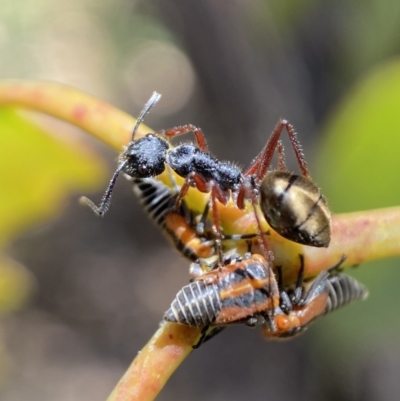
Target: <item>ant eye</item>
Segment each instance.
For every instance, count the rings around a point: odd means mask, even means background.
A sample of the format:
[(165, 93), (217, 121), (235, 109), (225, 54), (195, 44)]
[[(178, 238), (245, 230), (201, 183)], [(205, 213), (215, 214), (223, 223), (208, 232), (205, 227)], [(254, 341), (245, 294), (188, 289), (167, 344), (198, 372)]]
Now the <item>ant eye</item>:
[(143, 174), (147, 173), (148, 169), (148, 168), (146, 164), (142, 164), (138, 166), (138, 171), (142, 174)]

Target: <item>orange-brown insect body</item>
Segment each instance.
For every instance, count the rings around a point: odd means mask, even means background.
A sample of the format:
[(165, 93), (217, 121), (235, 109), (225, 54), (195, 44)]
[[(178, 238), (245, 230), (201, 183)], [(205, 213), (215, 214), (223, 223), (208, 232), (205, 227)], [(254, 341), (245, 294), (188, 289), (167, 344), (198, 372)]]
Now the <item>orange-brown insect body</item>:
[(145, 209), (149, 215), (163, 231), (174, 246), (180, 253), (191, 261), (195, 261), (201, 258), (208, 258), (215, 255), (215, 243), (211, 234), (206, 230), (202, 236), (197, 234), (194, 228), (194, 217), (189, 210), (184, 211), (182, 206), (177, 209), (175, 208), (176, 200), (178, 195), (177, 191), (152, 178), (134, 180), (134, 191)]
[(252, 326), (262, 324), (264, 335), (269, 338), (279, 338), (292, 337), (304, 331), (314, 320), (343, 306), (358, 299), (365, 299), (368, 293), (365, 287), (353, 278), (341, 273), (337, 274), (333, 271), (343, 262), (344, 258), (336, 265), (327, 271), (322, 272), (312, 281), (303, 287), (302, 279), (304, 267), (302, 257), (298, 283), (293, 294), (279, 284), (266, 260), (260, 255), (252, 255), (249, 259), (235, 261), (198, 277), (195, 281), (185, 286), (179, 291), (170, 308), (164, 315), (165, 320), (196, 327), (207, 326), (223, 326), (235, 323), (243, 323)]
[(178, 251), (182, 253), (186, 257), (194, 261), (200, 258), (204, 259), (213, 256), (215, 253), (215, 242), (212, 240), (207, 240), (196, 233), (195, 229), (188, 224), (184, 216), (175, 211), (170, 211), (165, 217), (165, 230), (172, 240)]
[(272, 315), (270, 312), (263, 326), (263, 333), (267, 338), (278, 339), (292, 337), (305, 331), (314, 320), (354, 301), (360, 299), (365, 299), (368, 295), (367, 289), (360, 283), (352, 277), (342, 273), (336, 274), (331, 274), (327, 272), (322, 272), (310, 285), (307, 291), (303, 289), (303, 293), (300, 299), (292, 304), (292, 310), (285, 313), (279, 307)]
[(268, 266), (264, 258), (260, 255), (253, 255), (248, 259), (240, 260), (209, 272), (199, 277), (193, 282), (183, 287), (178, 293), (170, 308), (165, 314), (165, 320), (198, 327), (212, 325), (226, 325), (231, 323), (246, 322), (251, 318), (258, 315), (264, 310), (273, 309), (279, 305), (279, 293), (276, 281), (273, 276), (273, 271)]
[[(179, 189), (172, 187), (166, 185), (154, 178), (147, 178), (145, 179), (132, 179), (134, 192), (139, 199), (144, 208), (154, 222), (160, 227), (176, 249), (184, 256), (193, 262), (215, 256), (214, 260), (209, 260), (207, 267), (202, 263), (197, 271), (208, 272), (217, 260), (217, 253), (215, 241), (215, 234), (209, 224), (205, 224), (201, 235), (195, 230), (199, 220), (202, 216), (191, 211), (184, 202), (176, 209), (176, 205)], [(226, 240), (230, 241), (227, 250), (223, 247), (224, 252), (234, 251), (239, 241), (243, 241), (242, 248), (250, 240), (257, 236), (257, 234), (245, 233), (247, 234), (240, 234), (223, 236)]]

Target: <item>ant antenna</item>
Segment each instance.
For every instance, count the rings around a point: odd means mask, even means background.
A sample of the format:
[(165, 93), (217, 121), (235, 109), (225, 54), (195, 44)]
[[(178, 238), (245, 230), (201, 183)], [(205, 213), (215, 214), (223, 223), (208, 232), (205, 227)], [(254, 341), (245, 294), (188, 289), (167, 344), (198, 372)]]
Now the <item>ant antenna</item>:
[(160, 100), (161, 96), (162, 95), (154, 91), (151, 96), (150, 98), (139, 115), (136, 121), (136, 123), (133, 129), (131, 141), (133, 141), (137, 130), (139, 126), (143, 121), (145, 116), (149, 113), (153, 106)]
[(100, 202), (99, 206), (96, 206), (93, 201), (83, 196), (79, 198), (79, 202), (83, 205), (87, 206), (91, 208), (95, 214), (101, 217), (106, 213), (109, 208), (111, 200), (111, 196), (117, 179), (119, 174), (123, 169), (127, 163), (127, 159), (119, 165), (117, 169), (114, 173), (111, 180)]

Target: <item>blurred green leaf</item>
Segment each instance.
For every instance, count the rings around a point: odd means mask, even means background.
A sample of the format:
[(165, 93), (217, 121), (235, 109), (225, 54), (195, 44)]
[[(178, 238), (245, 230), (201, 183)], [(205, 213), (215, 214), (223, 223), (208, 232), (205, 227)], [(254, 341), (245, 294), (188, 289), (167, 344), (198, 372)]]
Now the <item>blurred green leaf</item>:
[(30, 273), (21, 265), (12, 260), (5, 258), (0, 258), (0, 315), (6, 312), (18, 309), (25, 305), (29, 298), (34, 288), (34, 280)]
[[(320, 169), (316, 175), (333, 212), (344, 212), (367, 209), (372, 209), (400, 204), (400, 187), (398, 183), (398, 173), (400, 169), (400, 60), (394, 60), (375, 69), (351, 90), (330, 118), (326, 128), (326, 139), (318, 155)], [(331, 343), (336, 345), (327, 351), (325, 345), (316, 341), (316, 347), (320, 352), (325, 347), (325, 356), (329, 355), (334, 359), (344, 354), (349, 356), (370, 345), (370, 339), (378, 336), (383, 339), (400, 335), (400, 322), (397, 305), (399, 300), (398, 284), (400, 279), (399, 260), (388, 260), (377, 262), (349, 272), (369, 287), (370, 295), (367, 301), (358, 303), (335, 313), (328, 317), (318, 326), (324, 333), (325, 343), (330, 336), (336, 339)]]
[(400, 204), (400, 189), (398, 183), (398, 173), (400, 166), (400, 60), (395, 60), (376, 69), (363, 79), (356, 87), (352, 89), (347, 97), (333, 114), (327, 126), (325, 141), (318, 155), (320, 168), (319, 175), (319, 181), (323, 186), (324, 192), (328, 198), (332, 209), (336, 212), (347, 212)]
[(67, 141), (61, 142), (42, 129), (18, 115), (14, 109), (0, 109), (0, 146), (2, 150), (2, 155), (0, 159), (0, 180), (1, 184), (0, 211), (0, 245), (22, 230), (61, 211), (62, 203), (70, 191), (91, 187), (100, 179), (104, 178), (104, 172), (99, 163), (80, 142)]
[[(105, 172), (103, 166), (85, 146), (82, 142), (69, 138), (63, 141), (61, 136), (57, 137), (52, 135), (44, 129), (35, 124), (12, 108), (0, 108), (0, 147), (1, 151), (0, 164), (0, 246), (4, 246), (18, 234), (38, 223), (50, 219), (60, 213), (67, 197), (72, 192), (95, 187), (98, 182), (104, 178)], [(0, 312), (9, 309), (14, 309), (25, 302), (32, 287), (32, 280), (30, 274), (21, 266), (4, 258), (0, 258)]]

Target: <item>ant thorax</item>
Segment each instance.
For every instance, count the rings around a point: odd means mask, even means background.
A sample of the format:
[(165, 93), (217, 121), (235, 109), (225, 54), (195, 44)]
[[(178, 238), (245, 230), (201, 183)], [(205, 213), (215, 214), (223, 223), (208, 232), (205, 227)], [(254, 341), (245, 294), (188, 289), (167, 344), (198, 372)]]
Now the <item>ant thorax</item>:
[(164, 172), (166, 155), (169, 145), (168, 141), (158, 136), (151, 134), (147, 134), (146, 136), (137, 140), (131, 142), (126, 149), (120, 156), (120, 161), (126, 163), (122, 171), (133, 178), (147, 178), (157, 176)]
[(186, 177), (192, 172), (196, 171), (195, 161), (198, 157), (197, 155), (200, 151), (197, 147), (192, 144), (186, 143), (188, 144), (182, 144), (170, 150), (166, 156), (166, 162), (171, 168), (175, 173), (182, 177)]
[(218, 177), (218, 182), (222, 190), (230, 190), (234, 193), (238, 192), (243, 183), (244, 179), (240, 168), (234, 164), (230, 162), (219, 162)]
[(187, 177), (191, 173), (199, 175), (204, 181), (208, 183), (212, 181), (217, 184), (220, 190), (225, 191), (230, 190), (234, 192), (238, 190), (243, 180), (241, 169), (232, 163), (220, 161), (209, 153), (200, 149), (196, 146), (192, 144), (182, 144), (168, 151), (166, 158), (167, 164), (173, 169), (175, 173), (182, 177)]

